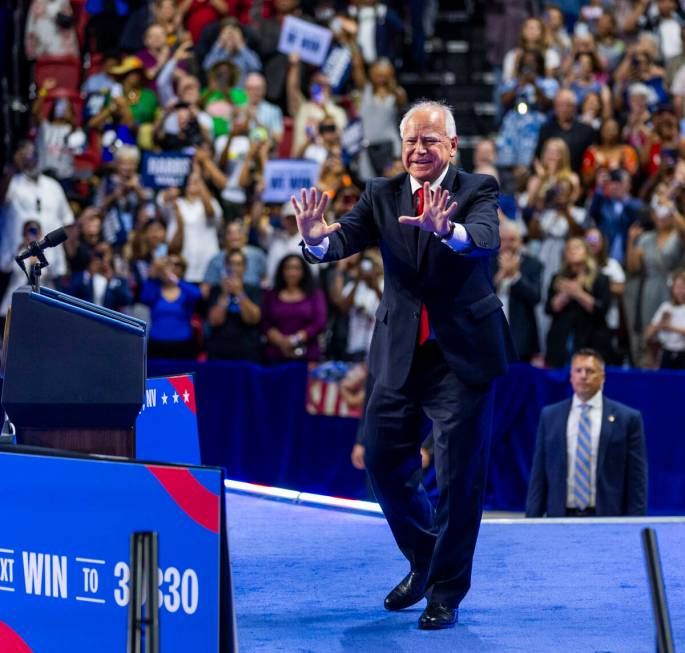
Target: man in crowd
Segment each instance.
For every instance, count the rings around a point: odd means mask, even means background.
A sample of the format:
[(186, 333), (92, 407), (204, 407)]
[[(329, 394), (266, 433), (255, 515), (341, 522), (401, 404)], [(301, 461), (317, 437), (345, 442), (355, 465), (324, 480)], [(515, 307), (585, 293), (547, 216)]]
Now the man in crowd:
[(540, 130), (536, 152), (536, 157), (540, 157), (545, 142), (551, 138), (560, 138), (565, 141), (569, 148), (572, 170), (577, 173), (580, 171), (583, 156), (587, 148), (597, 141), (597, 132), (590, 126), (580, 122), (576, 119), (577, 101), (575, 93), (569, 89), (562, 89), (557, 92), (554, 102), (554, 115), (547, 123), (543, 124)]
[(599, 353), (591, 349), (581, 349), (572, 358), (570, 379), (574, 394), (571, 398), (544, 408), (540, 417), (525, 514), (529, 517), (553, 517), (618, 516), (622, 515), (639, 516), (647, 513), (647, 457), (642, 418), (639, 412), (604, 396), (603, 389), (605, 377), (604, 362)]
[(501, 243), (499, 256), (492, 259), (494, 263), (494, 281), (497, 294), (503, 304), (503, 309), (510, 325), (519, 361), (528, 362), (540, 351), (540, 346), (535, 309), (541, 298), (541, 286), (543, 266), (538, 260), (524, 253), (521, 231), (519, 225), (507, 218), (500, 221), (500, 235)]

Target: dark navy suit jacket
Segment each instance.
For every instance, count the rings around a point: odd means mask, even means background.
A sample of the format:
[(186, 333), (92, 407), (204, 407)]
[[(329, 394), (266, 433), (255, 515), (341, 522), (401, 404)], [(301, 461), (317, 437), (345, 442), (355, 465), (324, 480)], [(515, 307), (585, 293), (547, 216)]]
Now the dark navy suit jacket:
[[(108, 283), (103, 300), (103, 306), (115, 310), (119, 310), (123, 307), (132, 303), (132, 296), (126, 279), (119, 277), (113, 277)], [(92, 275), (84, 271), (74, 274), (68, 290), (69, 294), (92, 303), (94, 300), (94, 292)]]
[[(603, 411), (597, 460), (596, 487), (596, 516), (645, 515), (647, 508), (647, 459), (642, 417), (638, 411), (603, 396)], [(544, 408), (540, 417), (531, 476), (528, 491), (526, 513), (527, 517), (564, 517), (566, 510), (567, 478), (567, 421), (573, 400), (569, 399)]]
[[(323, 261), (332, 261), (344, 258), (372, 244), (379, 244), (384, 264), (384, 293), (376, 313), (376, 324), (369, 356), (369, 369), (375, 380), (392, 389), (399, 389), (408, 377), (417, 340), (421, 305), (425, 303), (433, 331), (447, 362), (462, 382), (471, 385), (486, 383), (507, 370), (508, 362), (515, 358), (510, 332), (499, 299), (494, 292), (490, 268), (490, 257), (499, 247), (497, 207), (498, 185), (494, 177), (464, 173), (450, 166), (441, 186), (451, 192), (450, 202), (457, 201), (458, 209), (453, 221), (464, 224), (473, 246), (462, 252), (454, 251), (433, 234), (398, 222), (398, 216), (415, 214), (409, 174), (405, 173), (390, 179), (379, 178), (369, 181), (360, 199), (353, 209), (340, 220), (341, 230), (329, 236), (329, 247)], [(304, 249), (304, 255), (310, 262), (320, 262)]]

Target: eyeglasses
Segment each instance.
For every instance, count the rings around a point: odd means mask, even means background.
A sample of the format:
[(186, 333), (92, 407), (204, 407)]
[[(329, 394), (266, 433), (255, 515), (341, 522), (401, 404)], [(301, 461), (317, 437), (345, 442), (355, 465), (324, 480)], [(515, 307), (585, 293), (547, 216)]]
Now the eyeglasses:
[(425, 148), (431, 148), (438, 145), (446, 139), (446, 137), (429, 136), (421, 138), (413, 137), (409, 137), (402, 140), (404, 147), (414, 148), (420, 141)]

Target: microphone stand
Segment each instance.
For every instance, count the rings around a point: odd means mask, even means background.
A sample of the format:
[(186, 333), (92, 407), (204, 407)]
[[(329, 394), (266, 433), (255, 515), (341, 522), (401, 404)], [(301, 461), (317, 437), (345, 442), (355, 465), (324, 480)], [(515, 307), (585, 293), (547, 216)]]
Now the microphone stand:
[(40, 294), (40, 278), (42, 269), (49, 265), (42, 250), (38, 250), (35, 254), (35, 256), (38, 260), (30, 266), (29, 281), (34, 292)]
[(28, 246), (31, 251), (31, 256), (36, 258), (38, 260), (31, 264), (29, 271), (27, 272), (26, 267), (22, 259), (18, 256), (14, 259), (25, 274), (34, 292), (40, 294), (40, 283), (41, 271), (49, 265), (42, 249), (38, 247), (36, 241), (32, 241)]

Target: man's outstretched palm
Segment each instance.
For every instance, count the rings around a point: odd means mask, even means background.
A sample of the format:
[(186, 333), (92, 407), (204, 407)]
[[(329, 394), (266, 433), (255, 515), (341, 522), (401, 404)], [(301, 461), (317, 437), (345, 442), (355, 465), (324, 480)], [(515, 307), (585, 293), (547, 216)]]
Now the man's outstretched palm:
[(457, 208), (457, 203), (453, 201), (448, 208), (447, 204), (450, 194), (448, 190), (438, 188), (434, 191), (430, 190), (430, 184), (426, 181), (423, 186), (423, 210), (421, 214), (416, 216), (403, 216), (399, 217), (399, 222), (403, 224), (414, 226), (426, 231), (434, 232), (442, 236), (450, 232), (450, 219), (456, 214)]
[(325, 213), (330, 197), (324, 192), (320, 196), (315, 188), (310, 188), (309, 194), (306, 189), (301, 189), (301, 205), (293, 195), (290, 200), (294, 208), (298, 229), (305, 243), (310, 246), (317, 246), (328, 236), (341, 228), (339, 223), (328, 225), (325, 220)]

